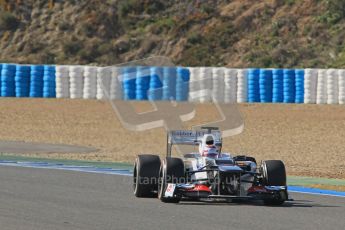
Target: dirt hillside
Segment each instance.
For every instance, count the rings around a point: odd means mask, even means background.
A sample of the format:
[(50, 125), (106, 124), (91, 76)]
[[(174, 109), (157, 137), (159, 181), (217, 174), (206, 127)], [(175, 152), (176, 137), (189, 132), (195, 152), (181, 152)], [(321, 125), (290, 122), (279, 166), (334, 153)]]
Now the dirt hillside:
[(0, 62), (79, 64), (90, 64), (109, 65), (154, 55), (162, 55), (170, 57), (175, 63), (186, 66), (221, 66), (244, 67), (254, 66), (259, 67), (325, 67), (330, 66), (343, 67), (345, 63), (344, 39), (345, 35), (345, 0), (307, 0), (303, 1), (291, 0), (270, 0), (266, 1), (248, 0), (205, 0), (183, 1), (161, 0), (67, 0), (0, 0)]

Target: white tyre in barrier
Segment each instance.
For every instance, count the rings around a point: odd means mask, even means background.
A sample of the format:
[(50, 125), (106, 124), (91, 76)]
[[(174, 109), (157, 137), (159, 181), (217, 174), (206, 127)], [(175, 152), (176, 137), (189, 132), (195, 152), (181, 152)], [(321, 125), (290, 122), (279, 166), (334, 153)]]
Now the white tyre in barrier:
[(212, 68), (212, 101), (221, 103), (224, 102), (224, 68), (220, 68), (220, 67), (218, 68)]
[(199, 98), (201, 103), (210, 102), (211, 102), (212, 96), (212, 69), (207, 67), (201, 67), (199, 68), (200, 84), (199, 82), (200, 87)]
[(58, 66), (60, 65), (56, 66), (56, 97), (59, 98), (69, 98), (69, 66)]
[(69, 66), (69, 72), (72, 73), (82, 73), (83, 71), (83, 66), (75, 65), (71, 65), (73, 66)]
[(94, 99), (96, 98), (97, 86), (97, 67), (91, 66), (86, 66), (84, 69), (84, 81), (83, 94), (83, 98), (86, 99)]
[(75, 99), (83, 98), (83, 84), (84, 80), (83, 73), (83, 67), (81, 66), (70, 66), (69, 69), (69, 75), (70, 83), (69, 81), (70, 87), (70, 98)]
[(98, 67), (97, 72), (97, 89), (96, 98), (99, 100), (104, 100), (108, 98), (109, 97), (111, 78), (111, 71), (110, 67)]
[(344, 103), (345, 105), (345, 70), (343, 69), (339, 70), (338, 71), (338, 98), (339, 104), (343, 105)]
[(305, 69), (304, 84), (304, 103), (308, 104), (312, 104), (316, 103), (317, 91), (318, 71), (315, 69)]
[(247, 102), (247, 70), (245, 69), (238, 69), (237, 72), (237, 102), (239, 103), (243, 103)]
[(327, 70), (323, 69), (319, 69), (318, 72), (317, 86), (317, 90), (316, 103), (319, 104), (323, 104), (327, 103)]
[(200, 83), (199, 68), (197, 67), (189, 67), (190, 74), (189, 89), (189, 99), (187, 99), (191, 102), (199, 102), (200, 100)]
[(121, 71), (120, 67), (113, 67), (111, 68), (111, 72), (110, 95), (110, 99), (113, 100), (118, 99), (122, 99), (122, 85), (120, 79)]
[(69, 72), (69, 66), (61, 65), (57, 65), (56, 68), (56, 73), (64, 73)]
[(327, 104), (337, 104), (339, 103), (338, 84), (338, 71), (334, 69), (328, 69), (327, 72)]
[(227, 103), (233, 103), (237, 102), (237, 69), (225, 68), (224, 73), (224, 102)]

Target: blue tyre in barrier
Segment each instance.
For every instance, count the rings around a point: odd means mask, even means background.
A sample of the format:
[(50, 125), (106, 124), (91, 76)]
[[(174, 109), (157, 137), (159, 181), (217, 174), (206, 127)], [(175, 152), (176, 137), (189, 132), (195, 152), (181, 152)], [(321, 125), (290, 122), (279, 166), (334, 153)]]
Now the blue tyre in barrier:
[(275, 103), (279, 103), (283, 102), (284, 98), (283, 77), (283, 70), (281, 69), (273, 69), (272, 72), (273, 87), (272, 90), (272, 102)]
[(162, 80), (163, 71), (162, 67), (151, 67), (150, 70), (150, 79), (149, 90), (148, 99), (152, 101), (158, 100), (162, 100), (163, 89), (161, 88), (163, 87)]
[(43, 82), (44, 70), (44, 66), (42, 65), (31, 65), (30, 80), (30, 92), (29, 96), (32, 97), (36, 98), (39, 97), (43, 97)]
[(56, 85), (55, 73), (56, 74), (55, 66), (51, 66), (47, 65), (45, 67), (44, 65), (43, 83), (43, 97), (48, 98), (55, 98), (56, 96), (56, 89), (55, 91)]
[[(1, 88), (1, 76), (2, 68), (2, 64), (0, 64), (0, 90)], [(1, 89), (0, 91), (0, 97), (1, 95)]]
[(247, 75), (248, 81), (248, 102), (252, 103), (259, 102), (260, 102), (259, 82), (260, 69), (248, 69)]
[(148, 100), (148, 94), (150, 83), (150, 67), (144, 66), (139, 66), (138, 68), (137, 66), (136, 79), (136, 100)]
[(272, 102), (272, 70), (265, 69), (261, 69), (260, 71), (259, 80), (260, 103), (267, 103)]
[(176, 68), (174, 67), (163, 67), (163, 81), (162, 79), (163, 87), (163, 91), (162, 100), (176, 100)]
[(296, 69), (295, 72), (295, 103), (304, 103), (304, 70), (302, 69)]
[(283, 102), (286, 103), (294, 103), (295, 101), (295, 73), (294, 69), (284, 69), (283, 74), (283, 88), (284, 98)]
[(2, 65), (1, 74), (1, 96), (4, 97), (14, 97), (15, 95), (15, 79), (16, 65), (8, 64), (4, 64)]
[(123, 99), (126, 100), (135, 100), (136, 98), (136, 67), (128, 66), (129, 67), (124, 67), (121, 69), (122, 73), (122, 81), (123, 95)]
[(18, 97), (29, 97), (30, 78), (30, 66), (19, 65), (18, 64), (16, 68), (15, 81), (15, 96)]
[(189, 90), (189, 86), (190, 74), (189, 69), (181, 67), (177, 67), (176, 72), (176, 101), (186, 101), (188, 100)]

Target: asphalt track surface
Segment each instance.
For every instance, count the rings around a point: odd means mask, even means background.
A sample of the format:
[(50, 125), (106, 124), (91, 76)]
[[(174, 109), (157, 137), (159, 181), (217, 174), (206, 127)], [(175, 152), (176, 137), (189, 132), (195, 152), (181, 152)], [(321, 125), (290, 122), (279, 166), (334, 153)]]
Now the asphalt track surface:
[(23, 154), (28, 153), (86, 153), (93, 152), (97, 151), (97, 149), (89, 147), (78, 146), (61, 144), (56, 144), (36, 143), (32, 143), (17, 141), (4, 141), (0, 140), (0, 152), (3, 153), (19, 153)]
[(183, 202), (179, 204), (165, 204), (155, 199), (140, 199), (133, 196), (131, 186), (131, 177), (126, 176), (98, 174), (46, 169), (40, 169), (5, 166), (0, 166), (0, 230), (35, 230), (66, 229), (101, 230), (112, 229), (199, 229), (290, 229), (344, 229), (345, 223), (345, 198), (338, 197), (318, 196), (299, 194), (291, 194), (295, 200), (281, 207), (271, 207), (263, 206), (260, 202), (250, 203), (197, 203)]

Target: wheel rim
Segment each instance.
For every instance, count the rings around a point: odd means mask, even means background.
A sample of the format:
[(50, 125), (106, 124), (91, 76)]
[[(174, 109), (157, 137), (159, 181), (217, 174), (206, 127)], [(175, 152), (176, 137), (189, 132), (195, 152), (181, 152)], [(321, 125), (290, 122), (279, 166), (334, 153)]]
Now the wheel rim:
[(134, 194), (138, 193), (137, 192), (138, 186), (138, 176), (137, 167), (138, 161), (137, 159), (134, 166), (133, 175), (133, 186)]
[(263, 162), (261, 166), (262, 175), (263, 177), (263, 181), (265, 185), (268, 184), (267, 169), (265, 162)]
[(159, 194), (158, 192), (159, 199), (162, 199), (163, 197), (164, 190), (166, 179), (166, 165), (164, 160), (162, 163), (162, 164), (161, 168), (160, 168), (158, 184), (158, 188)]

